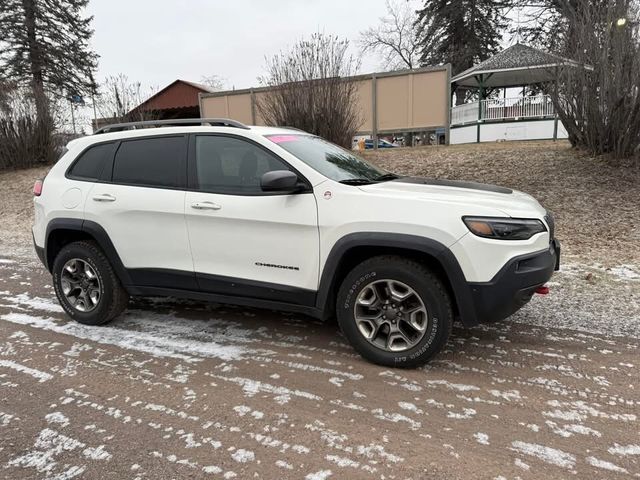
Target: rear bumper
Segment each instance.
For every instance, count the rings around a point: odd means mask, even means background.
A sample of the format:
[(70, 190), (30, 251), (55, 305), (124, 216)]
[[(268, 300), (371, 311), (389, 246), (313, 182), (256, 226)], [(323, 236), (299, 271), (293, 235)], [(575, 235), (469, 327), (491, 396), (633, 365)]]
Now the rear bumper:
[(32, 236), (34, 248), (37, 255), (42, 264), (48, 269), (44, 247), (42, 247), (38, 246), (35, 239), (35, 236), (32, 231)]
[(560, 252), (560, 243), (554, 239), (550, 244), (548, 249), (536, 253), (519, 256), (512, 259), (498, 272), (490, 282), (476, 283), (469, 283), (473, 305), (476, 315), (477, 322), (490, 322), (502, 320), (520, 309), (530, 301), (537, 287), (547, 282), (555, 270), (559, 270)]

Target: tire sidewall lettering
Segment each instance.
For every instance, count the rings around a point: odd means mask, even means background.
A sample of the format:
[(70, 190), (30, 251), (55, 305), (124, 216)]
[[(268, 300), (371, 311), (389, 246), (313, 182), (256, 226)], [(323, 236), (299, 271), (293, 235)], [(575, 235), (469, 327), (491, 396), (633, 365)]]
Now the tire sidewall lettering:
[(351, 301), (355, 293), (359, 293), (360, 287), (363, 283), (375, 278), (378, 274), (374, 271), (362, 275), (352, 284), (346, 296), (343, 306), (344, 310), (349, 310), (351, 306)]

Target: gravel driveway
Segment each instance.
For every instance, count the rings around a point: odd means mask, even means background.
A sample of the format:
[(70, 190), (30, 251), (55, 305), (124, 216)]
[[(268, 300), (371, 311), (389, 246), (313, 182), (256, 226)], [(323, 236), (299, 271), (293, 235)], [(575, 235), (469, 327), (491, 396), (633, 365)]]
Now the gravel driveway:
[(67, 320), (56, 303), (47, 273), (31, 259), (0, 259), (0, 478), (235, 478), (510, 478), (640, 478), (640, 380), (639, 371), (640, 337), (610, 335), (526, 324), (533, 318), (550, 326), (556, 322), (558, 311), (539, 297), (511, 321), (467, 330), (455, 328), (447, 349), (426, 367), (418, 370), (391, 370), (364, 363), (341, 338), (335, 325), (287, 314), (168, 300), (135, 300), (126, 314), (105, 327), (86, 327)]

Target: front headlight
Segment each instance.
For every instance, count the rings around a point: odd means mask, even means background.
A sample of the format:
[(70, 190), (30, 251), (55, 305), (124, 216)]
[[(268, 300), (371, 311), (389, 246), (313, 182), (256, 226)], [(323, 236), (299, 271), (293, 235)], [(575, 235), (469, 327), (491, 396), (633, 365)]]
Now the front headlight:
[(486, 217), (476, 217), (466, 216), (461, 218), (469, 230), (474, 234), (481, 237), (486, 238), (505, 240), (526, 240), (539, 233), (547, 231), (543, 222), (537, 219), (522, 219), (508, 218)]

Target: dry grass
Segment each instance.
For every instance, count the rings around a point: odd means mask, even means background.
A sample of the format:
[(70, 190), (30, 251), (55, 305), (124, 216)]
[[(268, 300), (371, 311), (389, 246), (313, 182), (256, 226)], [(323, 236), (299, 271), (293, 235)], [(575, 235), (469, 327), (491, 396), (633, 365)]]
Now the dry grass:
[[(561, 239), (566, 257), (573, 257), (576, 261), (607, 266), (640, 263), (640, 172), (627, 167), (615, 167), (570, 149), (567, 142), (513, 142), (494, 144), (409, 148), (364, 153), (368, 159), (392, 171), (402, 174), (477, 181), (508, 186), (532, 194), (556, 216), (557, 236)], [(46, 167), (0, 173), (0, 254), (31, 249), (32, 197), (32, 186), (35, 179), (43, 177), (47, 171)]]
[(33, 220), (33, 185), (36, 179), (44, 178), (50, 166), (13, 171), (7, 171), (0, 173), (0, 254), (22, 253), (27, 252), (32, 248), (31, 227)]
[(624, 166), (612, 166), (602, 159), (591, 157), (571, 149), (567, 142), (538, 141), (534, 142), (508, 142), (491, 144), (409, 148), (365, 152), (365, 158), (389, 170), (401, 174), (476, 181), (507, 186), (531, 194), (555, 215), (558, 237), (562, 242), (564, 254), (586, 263), (598, 263), (608, 266), (627, 263), (640, 264), (640, 170)]

